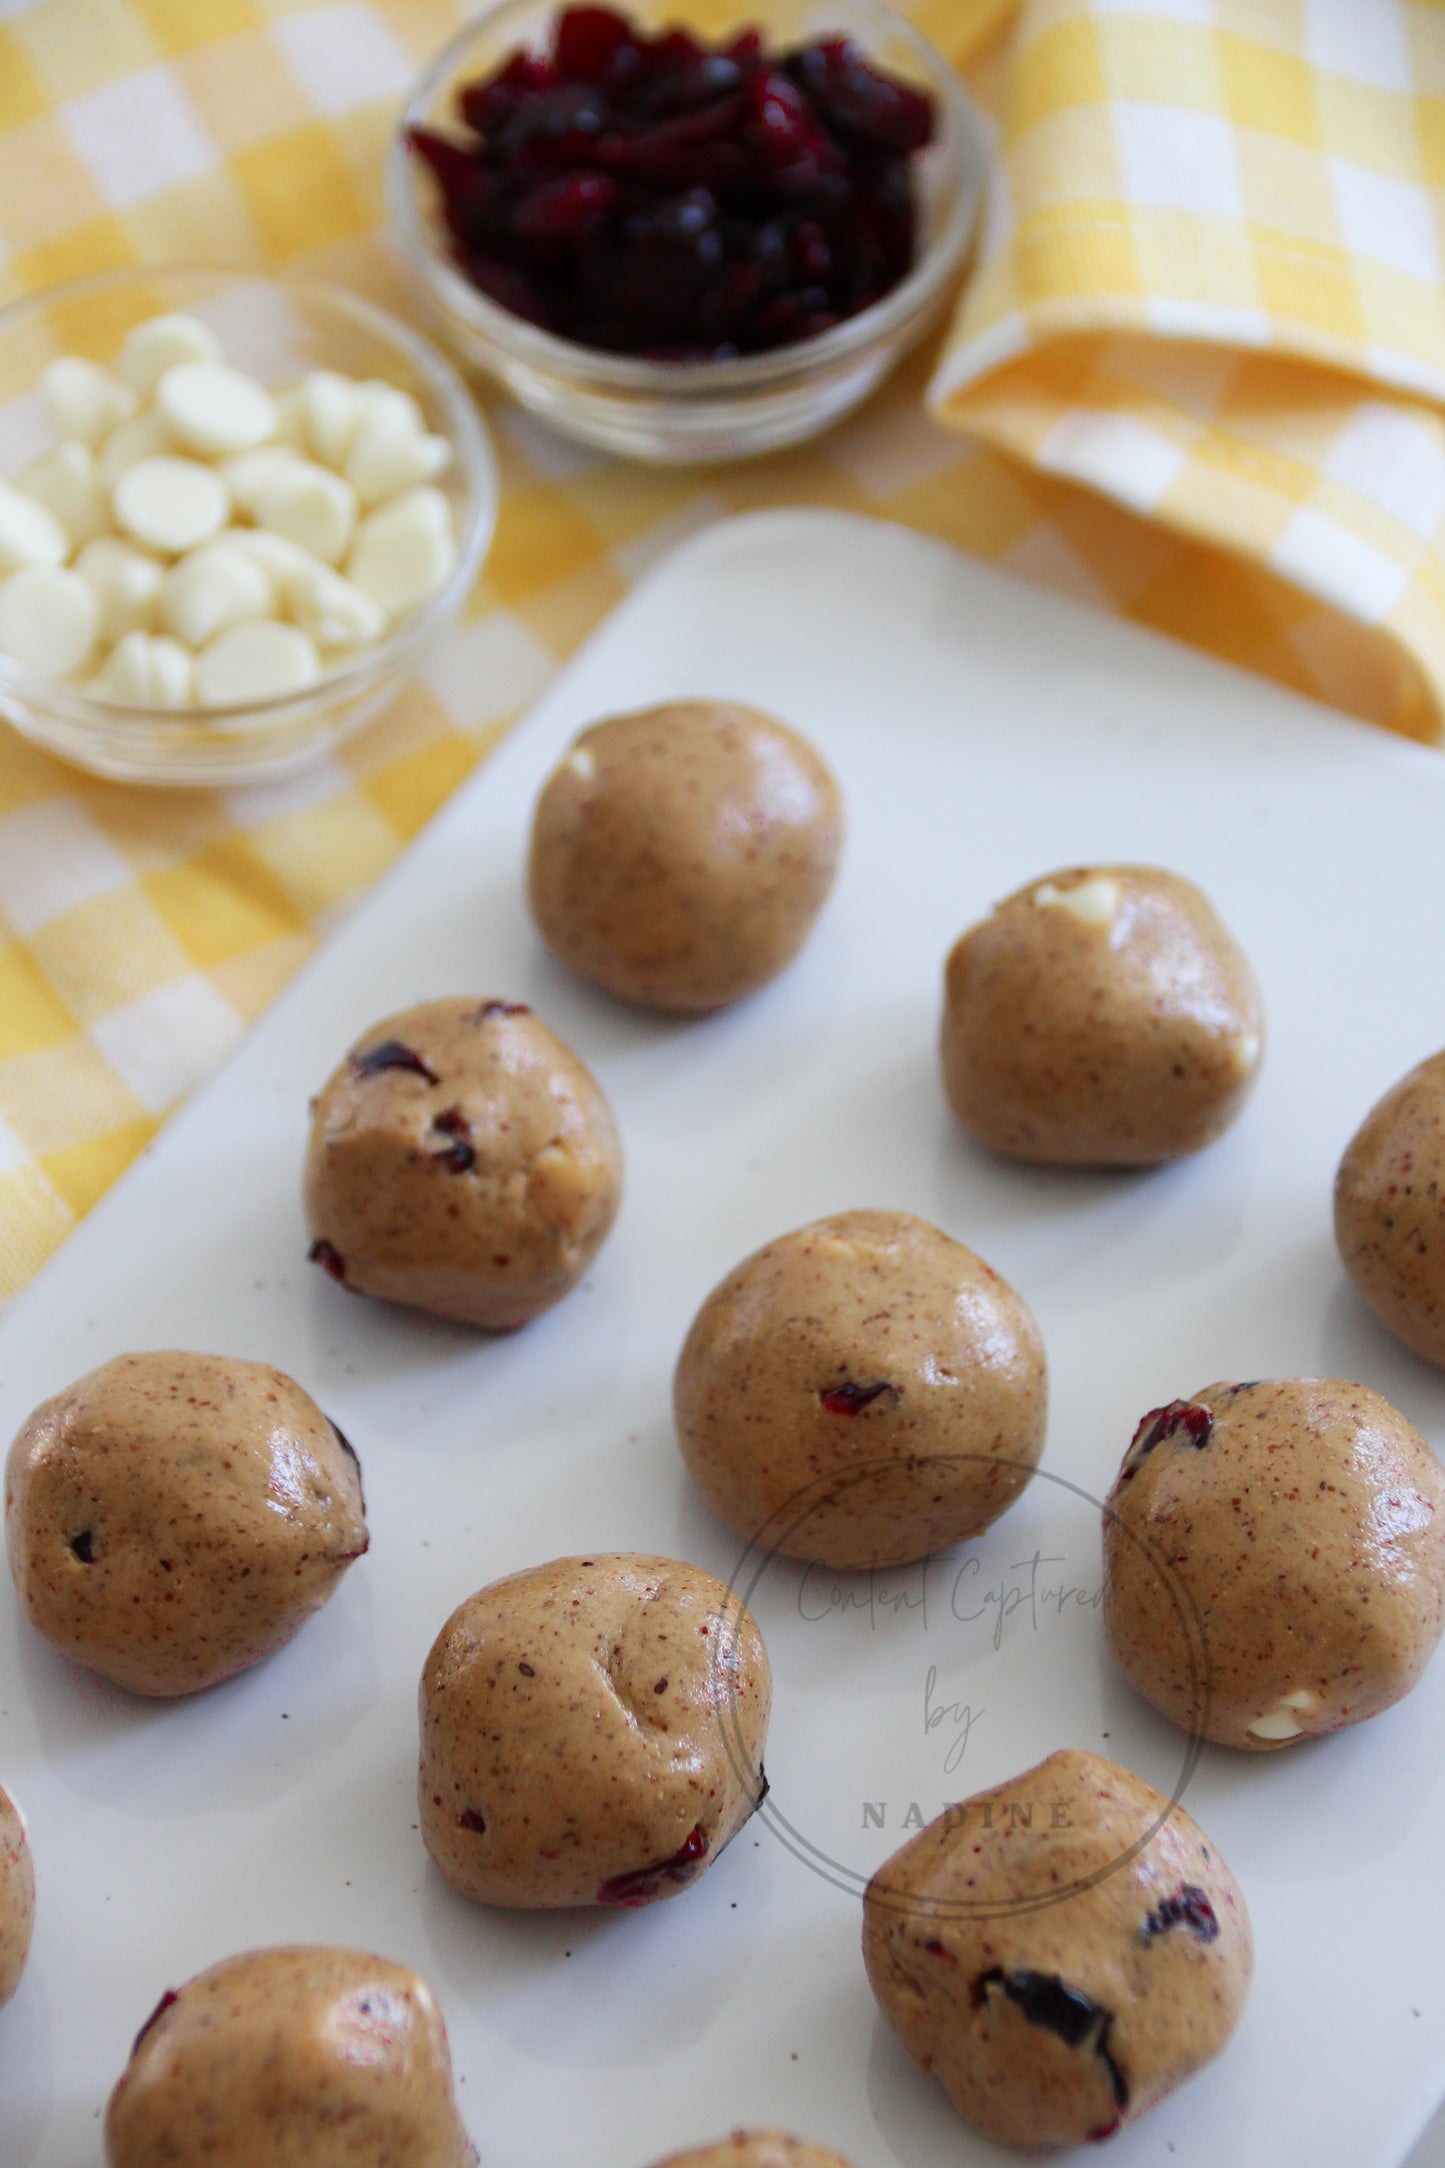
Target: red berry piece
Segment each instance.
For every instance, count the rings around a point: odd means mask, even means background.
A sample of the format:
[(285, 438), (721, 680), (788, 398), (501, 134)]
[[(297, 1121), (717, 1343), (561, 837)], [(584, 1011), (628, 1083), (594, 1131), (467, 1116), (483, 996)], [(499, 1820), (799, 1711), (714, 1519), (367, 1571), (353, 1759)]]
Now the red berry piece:
[(665, 1879), (681, 1887), (692, 1879), (699, 1870), (708, 1853), (708, 1839), (700, 1827), (694, 1827), (678, 1852), (666, 1860), (655, 1865), (622, 1873), (604, 1882), (596, 1892), (599, 1905), (633, 1908), (649, 1903), (659, 1895)]
[(326, 1273), (340, 1284), (345, 1285), (345, 1260), (329, 1241), (317, 1239), (308, 1251), (308, 1260), (319, 1264)]
[(1144, 1917), (1140, 1930), (1141, 1938), (1147, 1942), (1177, 1926), (1184, 1926), (1202, 1943), (1212, 1942), (1219, 1934), (1218, 1920), (1206, 1893), (1196, 1885), (1184, 1885)]
[(834, 1388), (821, 1389), (819, 1397), (824, 1408), (831, 1414), (853, 1417), (886, 1394), (894, 1404), (901, 1397), (899, 1389), (886, 1381), (866, 1385), (850, 1381)]
[(1176, 1400), (1162, 1407), (1151, 1410), (1142, 1418), (1120, 1472), (1119, 1482), (1132, 1480), (1146, 1457), (1162, 1442), (1178, 1437), (1195, 1449), (1202, 1449), (1208, 1445), (1213, 1426), (1213, 1414), (1208, 1407)]
[(357, 1076), (368, 1076), (390, 1070), (408, 1071), (421, 1076), (428, 1084), (435, 1084), (439, 1079), (416, 1051), (396, 1040), (386, 1040), (373, 1047), (350, 1055), (352, 1067)]
[(140, 2029), (133, 2043), (131, 2053), (133, 2058), (152, 2029), (169, 2008), (177, 2002), (178, 1996), (176, 1991), (167, 1990), (162, 1996), (157, 2005)]

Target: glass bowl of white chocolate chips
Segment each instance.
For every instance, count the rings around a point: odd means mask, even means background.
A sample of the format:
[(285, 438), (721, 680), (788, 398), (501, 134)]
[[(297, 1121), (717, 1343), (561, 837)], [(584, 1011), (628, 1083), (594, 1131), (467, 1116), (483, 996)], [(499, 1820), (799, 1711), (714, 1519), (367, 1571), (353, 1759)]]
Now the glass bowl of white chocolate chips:
[(488, 433), (460, 377), (423, 338), (363, 298), (312, 282), (238, 272), (170, 269), (117, 271), (47, 290), (0, 311), (0, 714), (45, 749), (108, 778), (207, 786), (277, 775), (302, 766), (383, 710), (463, 604), (492, 536), (499, 494)]

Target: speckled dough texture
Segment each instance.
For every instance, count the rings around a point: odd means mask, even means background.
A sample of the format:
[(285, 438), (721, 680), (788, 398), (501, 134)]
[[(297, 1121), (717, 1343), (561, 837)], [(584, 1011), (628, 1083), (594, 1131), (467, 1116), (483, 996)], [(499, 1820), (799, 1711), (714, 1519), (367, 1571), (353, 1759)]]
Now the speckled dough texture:
[(707, 1298), (687, 1335), (674, 1378), (674, 1416), (682, 1456), (709, 1505), (728, 1525), (763, 1547), (842, 1569), (897, 1564), (937, 1553), (990, 1525), (1024, 1489), (1042, 1452), (1047, 1414), (1047, 1372), (1039, 1331), (1025, 1302), (984, 1260), (924, 1220), (904, 1213), (863, 1210), (836, 1215), (780, 1237), (741, 1263)]
[(416, 1974), (383, 1959), (347, 1950), (302, 1947), (262, 1950), (230, 1959), (207, 1970), (162, 2002), (139, 2036), (130, 2063), (112, 2093), (104, 2125), (108, 2168), (360, 2168), (473, 2168), (477, 2158), (457, 2115), (445, 2028), (428, 1986)]
[(33, 1866), (22, 1817), (6, 1791), (0, 1786), (0, 2008), (11, 2000), (16, 1993), (25, 1967), (33, 1930), (35, 1907), (35, 1887)]
[(1257, 1078), (1263, 1038), (1262, 1006), (1252, 966), (1201, 890), (1178, 874), (1146, 867), (1094, 866), (1059, 871), (1014, 893), (957, 942), (947, 962), (941, 1052), (947, 1097), (960, 1123), (982, 1142), (1007, 1155), (1049, 1164), (1143, 1166), (1195, 1152), (1217, 1138), (1239, 1114)]
[(1104, 1533), (1104, 1620), (1112, 1654), (1134, 1687), (1164, 1715), (1222, 1745), (1268, 1750), (1363, 1721), (1400, 1700), (1419, 1681), (1445, 1626), (1445, 1472), (1420, 1434), (1390, 1403), (1363, 1385), (1339, 1380), (1282, 1379), (1212, 1386), (1144, 1417), (1109, 1496)]
[(761, 1761), (771, 1701), (771, 1674), (755, 1621), (721, 1583), (696, 1567), (652, 1555), (600, 1554), (557, 1561), (496, 1581), (451, 1615), (427, 1658), (421, 1685), (420, 1819), (427, 1850), (443, 1876), (464, 1895), (491, 1904), (535, 1909), (585, 1905), (636, 1906), (673, 1896), (706, 1869), (754, 1812), (766, 1790)]
[(706, 1010), (734, 1001), (773, 979), (799, 951), (832, 885), (842, 842), (843, 812), (837, 786), (816, 749), (775, 717), (737, 703), (681, 701), (605, 720), (582, 733), (546, 783), (535, 811), (529, 869), (531, 911), (546, 943), (565, 964), (615, 995), (666, 1010)]
[(1409, 1348), (1436, 1364), (1445, 1365), (1445, 1055), (1444, 1051), (1421, 1063), (1378, 1102), (1346, 1149), (1337, 1173), (1334, 1196), (1335, 1237), (1342, 1262), (1357, 1291), (1385, 1326)]
[(314, 1106), (303, 1188), (314, 1259), (347, 1287), (491, 1330), (512, 1330), (554, 1305), (580, 1281), (613, 1224), (622, 1191), (622, 1152), (610, 1106), (589, 1071), (565, 1043), (523, 1005), (456, 997), (425, 1003), (385, 1019), (366, 1033), (325, 1084)]
[(849, 2168), (849, 2164), (838, 2155), (779, 2132), (737, 2130), (718, 2143), (676, 2154), (656, 2164), (656, 2168)]
[(174, 1696), (206, 1689), (282, 1647), (333, 1592), (346, 1570), (368, 1547), (360, 1468), (340, 1434), (300, 1386), (272, 1366), (213, 1355), (160, 1350), (116, 1357), (34, 1411), (15, 1439), (5, 1471), (6, 1538), (12, 1575), (29, 1622), (56, 1649), (139, 1695)]
[(1013, 1780), (951, 1808), (892, 1857), (875, 1875), (866, 1894), (863, 1947), (868, 1976), (883, 2013), (914, 2060), (938, 2077), (960, 2114), (987, 2137), (1018, 2146), (1048, 2148), (1096, 2139), (1133, 2120), (1218, 2054), (1240, 2018), (1252, 1967), (1252, 1935), (1244, 1900), (1226, 1864), (1189, 1815), (1128, 1770), (1092, 1753), (1065, 1749)]

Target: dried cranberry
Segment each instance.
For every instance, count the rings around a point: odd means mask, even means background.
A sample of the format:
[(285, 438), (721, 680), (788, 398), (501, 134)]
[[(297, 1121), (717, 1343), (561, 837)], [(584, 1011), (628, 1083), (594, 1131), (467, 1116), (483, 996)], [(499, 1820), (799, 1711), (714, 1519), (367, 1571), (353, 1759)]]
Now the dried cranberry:
[(1202, 1943), (1212, 1942), (1219, 1934), (1218, 1920), (1206, 1893), (1196, 1885), (1182, 1885), (1178, 1891), (1163, 1900), (1159, 1906), (1145, 1916), (1140, 1932), (1143, 1939), (1148, 1941), (1182, 1924)]
[(528, 1005), (496, 999), (490, 999), (481, 1005), (477, 1013), (477, 1021), (486, 1021), (497, 1015), (510, 1016), (531, 1014)]
[(178, 2001), (178, 1993), (168, 1989), (163, 1995), (155, 2008), (140, 2029), (134, 2040), (131, 2051), (132, 2059), (137, 2054), (145, 2039), (166, 2011)]
[(1132, 1480), (1146, 1457), (1161, 1443), (1183, 1432), (1192, 1448), (1202, 1449), (1208, 1445), (1213, 1426), (1213, 1413), (1208, 1407), (1177, 1400), (1150, 1411), (1140, 1421), (1120, 1473), (1120, 1482)]
[(992, 1968), (973, 1983), (972, 1998), (975, 2008), (984, 2006), (990, 1987), (997, 1987), (1030, 2023), (1053, 2033), (1071, 2047), (1089, 2047), (1105, 2067), (1116, 2107), (1127, 2109), (1129, 2095), (1126, 2081), (1108, 2046), (1114, 2015), (1079, 1989), (1075, 1989), (1058, 1976), (1029, 1970)]
[(822, 1405), (829, 1413), (851, 1417), (856, 1415), (883, 1395), (890, 1395), (895, 1402), (900, 1396), (899, 1389), (886, 1381), (867, 1385), (850, 1381), (836, 1387), (821, 1389), (819, 1395)]
[(340, 1284), (345, 1284), (346, 1261), (332, 1244), (324, 1239), (317, 1239), (308, 1250), (308, 1260), (319, 1264), (326, 1273)]
[(554, 66), (562, 78), (601, 86), (609, 80), (621, 51), (633, 45), (633, 31), (626, 19), (609, 8), (585, 5), (568, 8), (559, 18), (554, 51)]
[(403, 1070), (419, 1075), (428, 1083), (435, 1084), (439, 1079), (416, 1051), (397, 1040), (386, 1040), (369, 1049), (351, 1053), (352, 1070), (359, 1076), (368, 1076), (388, 1070)]
[(464, 1830), (479, 1835), (487, 1833), (485, 1819), (478, 1810), (468, 1807), (458, 1815), (458, 1826)]
[(655, 1865), (625, 1872), (610, 1878), (598, 1888), (596, 1900), (600, 1905), (631, 1908), (650, 1902), (658, 1896), (664, 1878), (680, 1886), (690, 1881), (699, 1870), (709, 1850), (708, 1839), (700, 1827), (694, 1827), (680, 1849), (668, 1859)]
[(934, 129), (933, 106), (927, 94), (877, 72), (847, 38), (829, 38), (805, 49), (793, 60), (793, 71), (830, 128), (846, 139), (851, 138), (865, 149), (904, 155), (918, 151), (931, 141)]
[(78, 1561), (88, 1565), (94, 1562), (95, 1556), (93, 1530), (86, 1529), (69, 1538), (69, 1547)]

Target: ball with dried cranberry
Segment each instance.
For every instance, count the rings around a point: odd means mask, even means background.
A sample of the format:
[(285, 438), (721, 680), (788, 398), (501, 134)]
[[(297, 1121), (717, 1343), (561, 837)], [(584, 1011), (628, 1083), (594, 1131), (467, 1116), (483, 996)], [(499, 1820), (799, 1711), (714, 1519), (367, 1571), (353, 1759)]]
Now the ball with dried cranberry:
[(169, 1698), (206, 1689), (281, 1648), (328, 1599), (369, 1544), (359, 1464), (346, 1440), (298, 1384), (272, 1366), (213, 1355), (164, 1351), (118, 1356), (35, 1410), (14, 1440), (5, 1471), (5, 1522), (10, 1568), (30, 1624), (60, 1652), (137, 1694)]
[(30, 1949), (35, 1914), (35, 1885), (33, 1867), (23, 1819), (7, 1792), (0, 1786), (0, 2007), (9, 2002), (17, 1991)]
[(750, 2131), (739, 2129), (718, 2142), (670, 2156), (655, 2168), (849, 2168), (849, 2164), (836, 2154), (777, 2131)]
[(761, 1635), (746, 1608), (714, 1577), (688, 1564), (649, 1555), (602, 1554), (563, 1559), (500, 1579), (462, 1604), (447, 1620), (426, 1661), (421, 1684), (420, 1824), (428, 1852), (445, 1879), (465, 1896), (488, 1904), (534, 1909), (580, 1906), (635, 1908), (673, 1897), (704, 1873), (760, 1804), (767, 1788), (761, 1761), (771, 1703), (771, 1674)]
[(513, 1330), (555, 1304), (579, 1282), (612, 1226), (622, 1191), (622, 1151), (611, 1109), (594, 1078), (571, 1049), (523, 1004), (461, 997), (426, 1003), (386, 1019), (367, 1032), (332, 1074), (315, 1100), (303, 1182), (312, 1258), (345, 1287), (495, 1331)]

